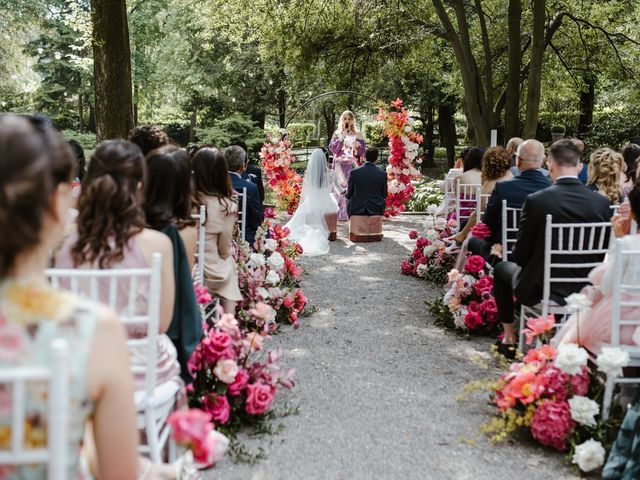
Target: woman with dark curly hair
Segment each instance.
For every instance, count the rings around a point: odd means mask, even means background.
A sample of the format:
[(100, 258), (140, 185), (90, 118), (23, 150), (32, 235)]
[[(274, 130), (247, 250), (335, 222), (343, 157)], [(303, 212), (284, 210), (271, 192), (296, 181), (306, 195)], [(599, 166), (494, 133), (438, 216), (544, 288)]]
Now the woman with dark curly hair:
[(172, 144), (173, 142), (164, 130), (160, 126), (154, 125), (141, 125), (136, 127), (129, 132), (128, 139), (139, 146), (145, 156), (150, 152), (163, 146)]
[[(505, 180), (514, 177), (510, 169), (511, 165), (511, 156), (505, 148), (499, 146), (490, 148), (484, 153), (481, 162), (481, 177), (482, 211), (486, 206), (486, 202), (493, 191), (497, 181)], [(470, 231), (477, 224), (476, 211), (471, 215), (466, 225), (458, 234), (453, 237), (457, 244), (461, 245), (466, 239)]]

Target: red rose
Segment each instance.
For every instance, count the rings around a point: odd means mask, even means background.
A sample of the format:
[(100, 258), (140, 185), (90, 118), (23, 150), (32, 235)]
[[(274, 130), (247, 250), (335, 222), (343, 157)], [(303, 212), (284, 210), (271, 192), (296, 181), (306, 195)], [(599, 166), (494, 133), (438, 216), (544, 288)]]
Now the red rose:
[(419, 237), (417, 240), (416, 245), (416, 249), (421, 250), (422, 250), (429, 244), (430, 244), (429, 240), (423, 237)]
[(205, 397), (204, 406), (204, 410), (210, 414), (211, 414), (213, 420), (223, 425), (227, 423), (230, 415), (230, 406), (226, 396), (212, 394)]
[(247, 385), (247, 398), (245, 408), (246, 412), (252, 415), (258, 415), (262, 414), (268, 410), (275, 397), (276, 389), (271, 386), (257, 383)]
[(493, 283), (494, 285), (493, 277), (486, 275), (480, 279), (475, 283), (474, 288), (477, 294), (481, 296), (484, 293), (491, 293), (493, 289)]
[(418, 235), (418, 234), (417, 230), (411, 230), (408, 235), (410, 239), (414, 240), (417, 239)]
[(469, 311), (465, 316), (464, 321), (466, 325), (470, 330), (474, 330), (479, 327), (483, 325), (483, 320), (481, 312)]
[(471, 234), (476, 238), (481, 239), (485, 239), (491, 236), (491, 231), (487, 225), (481, 222), (475, 225), (471, 230)]
[(248, 383), (249, 376), (244, 369), (240, 368), (237, 374), (233, 383), (229, 385), (228, 390), (229, 395), (233, 396), (237, 396), (241, 394), (246, 388)]
[(484, 314), (486, 320), (490, 323), (496, 323), (498, 316), (498, 310), (497, 305), (495, 299), (492, 297), (483, 302), (480, 307), (481, 310)]
[(401, 272), (406, 275), (412, 275), (414, 271), (413, 267), (408, 260), (403, 260), (401, 264)]
[(471, 255), (468, 259), (465, 266), (465, 270), (470, 273), (477, 273), (483, 270), (486, 264), (485, 260), (482, 256), (478, 255)]
[(294, 304), (294, 297), (290, 296), (288, 296), (284, 299), (283, 304), (283, 306), (287, 308), (292, 308)]

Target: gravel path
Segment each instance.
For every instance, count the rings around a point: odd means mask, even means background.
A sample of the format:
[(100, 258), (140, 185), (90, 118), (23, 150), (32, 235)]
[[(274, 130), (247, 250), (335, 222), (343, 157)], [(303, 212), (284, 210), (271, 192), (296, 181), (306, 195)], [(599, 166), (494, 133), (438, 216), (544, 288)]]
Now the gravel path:
[(481, 364), (488, 356), (489, 339), (466, 340), (432, 325), (424, 301), (439, 295), (440, 291), (424, 281), (400, 275), (399, 263), (412, 246), (406, 234), (413, 228), (421, 229), (422, 217), (402, 216), (385, 224), (385, 240), (381, 243), (355, 245), (347, 241), (344, 225), (328, 256), (302, 260), (308, 274), (303, 281), (304, 291), (318, 310), (312, 317), (303, 319), (297, 332), (287, 328), (269, 344), (273, 347), (283, 347), (288, 353), (287, 365), (297, 369), (298, 384), (292, 392), (282, 395), (283, 399), (301, 406), (300, 414), (283, 418), (284, 429), (277, 435), (248, 440), (249, 449), (266, 448), (266, 458), (254, 465), (234, 464), (227, 458), (211, 472), (210, 478), (254, 480), (316, 479), (339, 480), (364, 479), (486, 479), (497, 480), (515, 478), (540, 479), (576, 479), (562, 457), (532, 444), (512, 441), (492, 446), (479, 433), (480, 426), (490, 419), (492, 409), (480, 395), (461, 403), (454, 399), (467, 382), (496, 375)]

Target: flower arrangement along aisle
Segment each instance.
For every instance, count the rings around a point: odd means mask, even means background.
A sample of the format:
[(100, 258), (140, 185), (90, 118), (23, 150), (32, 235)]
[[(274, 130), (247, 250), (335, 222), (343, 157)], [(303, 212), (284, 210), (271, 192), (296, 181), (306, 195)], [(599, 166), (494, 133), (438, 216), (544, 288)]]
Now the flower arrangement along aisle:
[(420, 174), (415, 165), (420, 164), (422, 160), (419, 156), (419, 146), (423, 141), (423, 137), (414, 131), (414, 120), (410, 118), (410, 112), (404, 107), (402, 99), (397, 99), (388, 106), (381, 107), (376, 119), (383, 122), (383, 133), (389, 140), (390, 155), (387, 169), (388, 179), (388, 188), (387, 207), (385, 213), (386, 217), (398, 215), (405, 210), (414, 190), (412, 180), (420, 178)]
[(447, 254), (444, 239), (450, 237), (456, 224), (455, 219), (447, 220), (441, 217), (436, 217), (434, 210), (437, 210), (438, 206), (430, 206), (429, 211), (432, 215), (430, 227), (422, 237), (416, 230), (409, 231), (409, 238), (417, 242), (410, 256), (401, 262), (401, 272), (406, 275), (412, 275), (442, 285), (446, 283), (449, 271), (454, 267), (457, 254)]
[[(598, 378), (596, 369), (588, 366), (588, 352), (577, 344), (563, 344), (557, 348), (543, 343), (540, 347), (530, 349), (520, 362), (515, 363), (490, 386), (493, 401), (498, 411), (496, 417), (482, 430), (496, 442), (520, 430), (528, 430), (532, 437), (541, 444), (560, 451), (567, 451), (571, 461), (583, 471), (590, 472), (602, 466), (615, 436), (619, 419), (611, 419), (605, 423), (600, 416), (600, 407), (603, 395), (602, 381)], [(597, 370), (608, 375), (622, 375), (622, 370), (629, 362), (628, 354), (617, 348), (604, 348), (596, 360)], [(547, 332), (553, 329), (556, 319), (551, 315), (547, 318), (528, 319), (525, 333), (529, 345), (537, 338), (544, 340)]]
[(482, 256), (476, 255), (470, 255), (467, 259), (462, 272), (452, 269), (448, 274), (448, 282), (446, 292), (442, 300), (438, 300), (432, 304), (430, 310), (436, 317), (437, 323), (449, 328), (480, 334), (493, 334), (497, 332), (498, 309), (492, 293), (494, 281), (491, 268)]
[[(236, 254), (236, 261), (238, 266), (239, 282), (243, 300), (238, 307), (238, 317), (244, 329), (265, 332), (273, 332), (277, 327), (277, 323), (289, 323), (297, 328), (300, 315), (308, 302), (300, 286), (303, 269), (295, 260), (303, 252), (300, 245), (289, 240), (289, 229), (266, 222), (257, 232), (254, 245), (255, 251), (251, 251), (246, 241), (239, 245)], [(272, 307), (274, 314), (268, 318), (253, 315), (259, 303), (263, 303)]]
[(291, 168), (291, 164), (295, 162), (297, 157), (293, 154), (291, 141), (286, 136), (283, 138), (271, 136), (263, 146), (260, 153), (263, 169), (267, 179), (269, 187), (275, 192), (277, 199), (277, 204), (278, 208), (285, 211), (290, 215), (294, 213), (298, 205), (300, 197), (302, 185), (302, 178)]

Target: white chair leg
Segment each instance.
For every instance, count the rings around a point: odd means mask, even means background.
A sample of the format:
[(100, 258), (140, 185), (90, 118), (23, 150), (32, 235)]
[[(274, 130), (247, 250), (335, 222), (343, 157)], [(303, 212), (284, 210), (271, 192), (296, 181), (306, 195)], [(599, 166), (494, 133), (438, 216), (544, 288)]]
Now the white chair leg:
[(159, 434), (157, 425), (151, 414), (152, 410), (149, 406), (146, 415), (145, 413), (146, 427), (145, 429), (147, 438), (146, 439), (149, 450), (151, 463), (158, 464), (162, 463), (162, 457), (159, 442)]
[(613, 397), (613, 393), (615, 384), (613, 377), (607, 376), (603, 400), (602, 415), (602, 420), (607, 420), (609, 416), (609, 413)]

